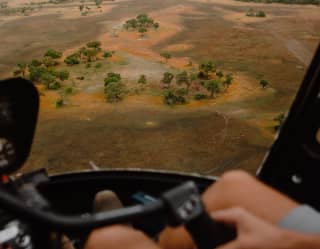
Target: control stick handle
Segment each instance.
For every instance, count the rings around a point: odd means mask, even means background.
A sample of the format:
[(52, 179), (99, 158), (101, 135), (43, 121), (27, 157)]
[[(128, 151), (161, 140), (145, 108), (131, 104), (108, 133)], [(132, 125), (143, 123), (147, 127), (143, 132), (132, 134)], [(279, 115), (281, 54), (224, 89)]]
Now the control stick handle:
[(216, 221), (210, 217), (204, 206), (197, 188), (194, 182), (190, 181), (163, 194), (162, 197), (169, 211), (168, 222), (169, 225), (175, 227), (183, 224), (192, 237), (198, 249), (213, 249), (236, 238), (236, 230), (234, 227), (230, 227)]

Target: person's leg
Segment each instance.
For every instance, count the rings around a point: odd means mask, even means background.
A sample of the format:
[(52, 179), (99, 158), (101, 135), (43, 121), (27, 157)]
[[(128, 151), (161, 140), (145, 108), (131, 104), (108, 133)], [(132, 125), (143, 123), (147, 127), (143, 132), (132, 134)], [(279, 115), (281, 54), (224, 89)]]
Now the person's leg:
[(88, 240), (85, 246), (85, 249), (160, 249), (153, 241), (141, 232), (127, 226), (119, 225), (115, 225), (96, 230), (90, 235)]
[[(203, 200), (207, 210), (210, 212), (221, 209), (225, 209), (235, 207), (241, 207), (263, 219), (273, 223), (277, 223), (287, 214), (293, 209), (297, 207), (299, 204), (262, 183), (252, 176), (242, 171), (231, 171), (226, 173), (215, 183), (208, 188), (203, 195)], [(181, 227), (177, 229), (172, 229), (168, 228), (161, 234), (159, 244), (166, 249), (188, 249), (195, 248), (190, 237), (184, 229)]]

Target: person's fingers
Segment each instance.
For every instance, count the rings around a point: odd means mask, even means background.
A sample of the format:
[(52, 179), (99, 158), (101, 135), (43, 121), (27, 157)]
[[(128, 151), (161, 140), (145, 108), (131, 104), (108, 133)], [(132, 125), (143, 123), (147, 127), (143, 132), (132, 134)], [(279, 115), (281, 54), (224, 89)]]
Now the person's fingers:
[(237, 207), (233, 208), (227, 209), (213, 212), (210, 214), (212, 218), (219, 222), (221, 222), (230, 225), (236, 226), (242, 221), (248, 217), (248, 214), (243, 208)]
[(116, 225), (96, 230), (91, 233), (84, 249), (117, 249), (121, 248), (130, 249), (160, 249), (152, 240), (139, 231), (123, 225)]

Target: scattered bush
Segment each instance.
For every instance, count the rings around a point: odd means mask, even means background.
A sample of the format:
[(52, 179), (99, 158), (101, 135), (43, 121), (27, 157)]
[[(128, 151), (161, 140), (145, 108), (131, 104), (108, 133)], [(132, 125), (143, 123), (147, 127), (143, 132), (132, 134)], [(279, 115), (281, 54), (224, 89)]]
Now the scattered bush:
[(185, 104), (186, 102), (186, 100), (184, 96), (183, 95), (179, 95), (178, 93), (171, 90), (168, 90), (164, 92), (164, 103), (171, 106), (179, 104)]
[(147, 82), (146, 76), (143, 74), (141, 75), (140, 76), (137, 82), (139, 84), (146, 84)]
[(263, 79), (261, 80), (260, 80), (259, 84), (263, 87), (261, 88), (266, 88), (269, 84), (269, 82), (267, 80)]
[(189, 94), (188, 93), (186, 88), (180, 88), (176, 90), (176, 94), (182, 96)]
[(109, 58), (113, 56), (114, 52), (113, 51), (109, 52), (111, 51), (106, 51), (103, 53), (103, 57), (105, 58)]
[(89, 42), (85, 45), (89, 48), (92, 48), (101, 49), (101, 42), (99, 41), (92, 41), (90, 42)]
[(42, 67), (39, 67), (29, 66), (29, 78), (30, 80), (35, 82), (39, 82), (43, 74), (47, 71), (46, 68)]
[(73, 93), (74, 92), (74, 88), (72, 87), (66, 87), (64, 90), (64, 94), (67, 95), (69, 95)]
[(121, 75), (117, 73), (110, 72), (107, 74), (107, 78), (104, 79), (104, 82), (105, 86), (113, 82), (120, 82), (121, 80)]
[(102, 67), (102, 63), (96, 63), (95, 66), (96, 69), (98, 69)]
[(61, 98), (60, 98), (56, 100), (55, 105), (56, 108), (60, 108), (65, 105), (64, 100)]
[(246, 13), (246, 16), (251, 17), (266, 17), (266, 16), (265, 12), (260, 10), (260, 11), (255, 12), (251, 7)]
[(104, 90), (106, 98), (108, 102), (117, 102), (121, 100), (122, 100), (124, 93), (124, 85), (120, 82), (111, 82), (105, 86)]
[(256, 13), (256, 17), (266, 17), (266, 15), (264, 11), (259, 11)]
[(38, 67), (42, 65), (42, 61), (41, 61), (37, 59), (33, 59), (30, 63), (29, 66), (36, 67)]
[(173, 56), (168, 52), (164, 52), (160, 53), (160, 56), (164, 58), (165, 59), (165, 63), (169, 62), (167, 61)]
[(62, 81), (69, 79), (70, 74), (69, 71), (65, 70), (61, 70), (59, 71), (53, 71), (53, 74), (54, 76)]
[(62, 57), (62, 52), (52, 49), (49, 49), (44, 55), (45, 57), (49, 57), (53, 59), (58, 59)]
[(200, 93), (198, 93), (194, 95), (194, 99), (196, 100), (200, 100), (208, 98), (207, 97), (207, 95)]
[(146, 14), (139, 14), (137, 17), (126, 21), (126, 22), (123, 26), (124, 29), (129, 30), (134, 30), (138, 31), (141, 35), (142, 36), (144, 36), (144, 33), (148, 32), (148, 29), (151, 28), (157, 29), (160, 27), (159, 23), (156, 22)]
[(273, 120), (277, 122), (278, 123), (274, 126), (274, 130), (277, 131), (281, 128), (284, 122), (286, 117), (285, 114), (286, 113), (280, 113), (280, 114), (273, 119)]
[(64, 62), (68, 65), (75, 65), (80, 63), (79, 56), (79, 55), (75, 53), (75, 54), (70, 55), (65, 58)]
[(161, 81), (165, 86), (166, 84), (166, 87), (170, 87), (170, 85), (174, 77), (174, 76), (173, 74), (169, 72), (165, 72), (163, 75), (163, 77)]

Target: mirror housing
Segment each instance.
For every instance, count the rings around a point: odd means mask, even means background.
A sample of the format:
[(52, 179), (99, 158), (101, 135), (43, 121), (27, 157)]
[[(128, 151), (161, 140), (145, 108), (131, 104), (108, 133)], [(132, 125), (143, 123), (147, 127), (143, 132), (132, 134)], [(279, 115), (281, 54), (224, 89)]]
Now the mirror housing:
[(22, 167), (29, 155), (31, 148), (37, 121), (39, 106), (39, 95), (37, 89), (30, 81), (20, 78), (12, 78), (14, 79), (1, 80), (0, 83), (0, 174), (7, 174), (12, 173)]

